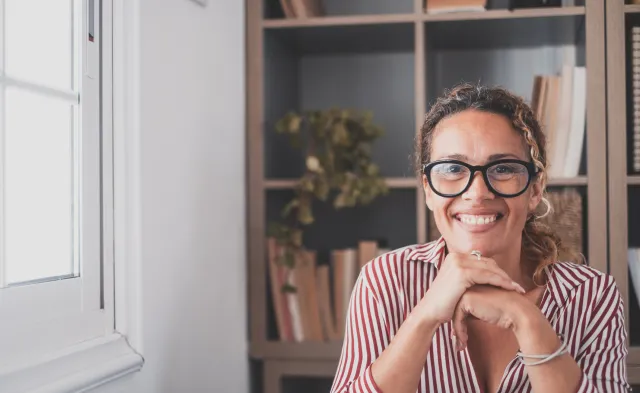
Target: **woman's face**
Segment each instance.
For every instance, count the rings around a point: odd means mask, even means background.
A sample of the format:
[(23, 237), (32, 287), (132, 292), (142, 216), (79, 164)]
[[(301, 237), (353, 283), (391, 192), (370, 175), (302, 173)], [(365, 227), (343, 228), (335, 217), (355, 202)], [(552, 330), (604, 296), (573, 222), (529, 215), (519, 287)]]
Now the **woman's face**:
[[(476, 172), (468, 189), (461, 195), (451, 198), (439, 196), (431, 189), (424, 174), (423, 182), (428, 208), (433, 211), (435, 221), (451, 252), (468, 253), (473, 250), (478, 250), (484, 255), (490, 257), (494, 255), (513, 252), (520, 249), (522, 232), (527, 218), (535, 209), (541, 199), (542, 190), (539, 182), (533, 180), (525, 192), (514, 198), (503, 198), (492, 193), (487, 186), (480, 172)], [(519, 131), (514, 130), (508, 119), (501, 115), (475, 110), (467, 110), (443, 119), (437, 126), (432, 141), (431, 161), (446, 159), (456, 159), (472, 165), (482, 165), (502, 158), (513, 158), (525, 161), (530, 161), (526, 153), (524, 140)]]

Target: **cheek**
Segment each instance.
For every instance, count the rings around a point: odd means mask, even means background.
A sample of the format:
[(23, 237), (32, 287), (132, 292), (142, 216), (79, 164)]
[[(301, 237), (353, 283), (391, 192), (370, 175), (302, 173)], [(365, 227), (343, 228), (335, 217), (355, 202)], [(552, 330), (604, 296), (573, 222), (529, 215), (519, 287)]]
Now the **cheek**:
[(437, 220), (443, 222), (449, 219), (449, 209), (454, 199), (447, 198), (437, 197), (433, 199), (434, 207), (434, 214)]
[(529, 213), (529, 207), (530, 201), (529, 197), (522, 198), (522, 196), (515, 199), (511, 199), (506, 201), (507, 206), (508, 208), (510, 221), (523, 225), (526, 220)]

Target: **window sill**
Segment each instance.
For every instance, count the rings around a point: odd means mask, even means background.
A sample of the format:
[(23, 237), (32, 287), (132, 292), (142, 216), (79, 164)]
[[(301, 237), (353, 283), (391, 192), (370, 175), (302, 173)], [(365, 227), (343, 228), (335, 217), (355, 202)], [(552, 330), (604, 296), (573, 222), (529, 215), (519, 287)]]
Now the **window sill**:
[(0, 370), (0, 392), (60, 393), (83, 392), (101, 385), (141, 369), (145, 360), (130, 346), (122, 335), (115, 333), (108, 336), (83, 343), (68, 351), (40, 362), (26, 365), (16, 368)]

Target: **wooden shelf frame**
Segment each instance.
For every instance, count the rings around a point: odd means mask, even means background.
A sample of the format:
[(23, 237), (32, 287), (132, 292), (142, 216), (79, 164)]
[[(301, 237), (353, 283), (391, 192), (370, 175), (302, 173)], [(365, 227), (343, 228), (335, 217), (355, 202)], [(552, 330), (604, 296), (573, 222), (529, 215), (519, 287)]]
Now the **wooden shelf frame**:
[(586, 11), (585, 6), (567, 6), (563, 7), (537, 8), (528, 9), (511, 10), (490, 10), (483, 12), (470, 12), (448, 13), (438, 14), (434, 15), (424, 14), (421, 19), (427, 22), (456, 21), (473, 20), (500, 19), (535, 18), (543, 18), (569, 16), (585, 15)]
[(262, 24), (265, 29), (294, 28), (328, 26), (346, 26), (369, 25), (374, 25), (396, 23), (413, 23), (419, 20), (419, 15), (413, 14), (366, 15), (333, 16), (299, 19), (266, 19), (262, 20)]
[(628, 5), (624, 5), (624, 13), (630, 13), (628, 14), (635, 13), (640, 13), (640, 5), (634, 4), (626, 4)]
[(421, 12), (398, 14), (385, 14), (330, 16), (294, 19), (278, 18), (262, 19), (262, 26), (267, 29), (294, 28), (325, 26), (345, 26), (371, 24), (406, 23), (425, 22), (459, 21), (472, 20), (503, 19), (532, 18), (541, 18), (586, 15), (586, 6), (564, 6), (566, 7), (539, 8), (512, 10), (489, 10), (482, 12), (466, 12), (435, 14), (428, 14)]
[[(414, 13), (404, 14), (334, 16), (328, 17), (290, 20), (284, 19), (263, 19), (263, 0), (247, 0), (247, 88), (252, 92), (247, 97), (248, 185), (248, 282), (250, 319), (250, 358), (264, 361), (265, 369), (265, 385), (274, 386), (276, 375), (282, 375), (283, 368), (296, 369), (303, 375), (313, 369), (310, 364), (322, 363), (330, 370), (338, 359), (342, 343), (291, 343), (269, 340), (267, 336), (267, 270), (265, 260), (266, 203), (264, 196), (266, 191), (292, 189), (295, 179), (264, 178), (264, 144), (265, 140), (264, 119), (264, 35), (274, 31), (285, 33), (287, 29), (318, 27), (405, 24), (411, 25), (414, 32), (413, 44), (415, 96), (415, 133), (419, 132), (424, 116), (427, 100), (428, 82), (426, 77), (428, 66), (427, 26), (451, 21), (500, 20), (523, 18), (549, 18), (573, 16), (584, 16), (588, 93), (587, 106), (587, 175), (565, 179), (550, 179), (549, 187), (582, 187), (586, 188), (588, 228), (592, 229), (584, 236), (588, 237), (590, 265), (606, 272), (610, 258), (620, 256), (608, 249), (607, 244), (611, 237), (603, 223), (607, 221), (607, 211), (614, 203), (608, 197), (606, 183), (619, 187), (618, 180), (607, 179), (607, 165), (611, 165), (611, 154), (607, 162), (607, 130), (611, 126), (612, 119), (607, 123), (607, 96), (598, 93), (612, 88), (606, 85), (604, 4), (603, 0), (585, 0), (585, 6), (510, 11), (506, 10), (493, 10), (480, 13), (462, 13), (442, 15), (428, 15), (422, 12), (422, 0), (414, 0)], [(419, 243), (427, 240), (427, 217), (422, 188), (416, 178), (389, 177), (386, 182), (393, 189), (415, 189), (416, 236)], [(637, 181), (635, 177), (627, 178), (625, 173), (624, 183)], [(638, 374), (640, 379), (640, 352), (638, 352)], [(629, 8), (621, 6), (621, 15)]]
[[(418, 179), (409, 177), (398, 177), (394, 178), (385, 178), (387, 186), (391, 189), (413, 189), (421, 186)], [(576, 176), (578, 177), (549, 179), (548, 184), (549, 187), (555, 187), (586, 186), (588, 183), (588, 176)], [(264, 181), (264, 188), (268, 190), (291, 189), (296, 185), (296, 179), (268, 179)], [(628, 177), (631, 185), (635, 181), (640, 183), (640, 178)]]
[[(627, 88), (626, 17), (626, 13), (640, 12), (640, 5), (624, 5), (622, 1), (607, 1), (606, 5), (607, 83), (606, 90), (608, 119), (607, 123), (608, 145), (608, 176), (609, 198), (608, 208), (609, 242), (609, 272), (614, 278), (625, 302), (625, 314), (626, 328), (630, 335), (634, 333), (629, 330), (629, 301), (630, 291), (628, 278), (627, 251), (629, 240), (628, 216), (629, 212), (628, 186), (640, 185), (640, 175), (627, 175), (627, 110)], [(640, 384), (640, 347), (630, 347), (628, 359), (628, 377), (631, 384)]]

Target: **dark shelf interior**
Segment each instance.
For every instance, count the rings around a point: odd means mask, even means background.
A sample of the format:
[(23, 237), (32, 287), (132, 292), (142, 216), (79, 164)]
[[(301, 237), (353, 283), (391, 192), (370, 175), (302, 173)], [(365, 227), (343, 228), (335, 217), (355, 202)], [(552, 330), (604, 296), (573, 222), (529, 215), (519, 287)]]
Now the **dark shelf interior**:
[(295, 178), (301, 176), (304, 166), (302, 150), (291, 148), (288, 138), (275, 132), (275, 122), (290, 111), (322, 110), (332, 108), (341, 108), (372, 112), (375, 123), (384, 129), (384, 135), (373, 143), (372, 158), (380, 166), (382, 177), (405, 177), (414, 175), (411, 159), (415, 134), (414, 75), (414, 56), (412, 52), (376, 52), (352, 54), (301, 54), (280, 37), (281, 31), (269, 31), (265, 38), (265, 117), (264, 125), (265, 155), (265, 178)]
[[(447, 88), (461, 82), (479, 83), (492, 86), (496, 85), (505, 87), (524, 98), (530, 103), (535, 75), (559, 74), (565, 61), (571, 61), (577, 66), (585, 66), (585, 57), (584, 16), (562, 16), (564, 17), (491, 20), (476, 20), (428, 23), (425, 35), (427, 49), (427, 106)], [(565, 52), (566, 44), (575, 44), (575, 51)], [(565, 57), (571, 55), (575, 56), (570, 59)], [(540, 33), (531, 34), (532, 30)]]
[(541, 46), (556, 46), (584, 42), (584, 15), (562, 15), (560, 16), (522, 18), (487, 19), (475, 19), (452, 21), (443, 21), (435, 20), (427, 22), (426, 29), (428, 40), (433, 44), (432, 49), (441, 50), (451, 50), (470, 49), (483, 50), (495, 48), (531, 48), (535, 49)]
[[(416, 205), (415, 190), (393, 189), (386, 195), (380, 196), (369, 205), (352, 207), (341, 209), (335, 209), (331, 204), (331, 200), (323, 202), (317, 200), (313, 201), (313, 211), (316, 221), (304, 228), (304, 244), (307, 248), (318, 251), (318, 263), (328, 263), (330, 250), (342, 248), (357, 247), (357, 241), (365, 239), (376, 239), (388, 248), (393, 249), (416, 243), (416, 229), (417, 221), (415, 213)], [(266, 222), (280, 221), (282, 207), (292, 199), (295, 194), (290, 190), (268, 190), (266, 194)]]
[(398, 23), (380, 23), (349, 25), (278, 27), (266, 29), (266, 33), (276, 37), (300, 55), (350, 53), (348, 54), (378, 52), (405, 52), (414, 50), (414, 24), (410, 22), (400, 22)]

